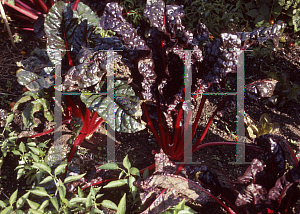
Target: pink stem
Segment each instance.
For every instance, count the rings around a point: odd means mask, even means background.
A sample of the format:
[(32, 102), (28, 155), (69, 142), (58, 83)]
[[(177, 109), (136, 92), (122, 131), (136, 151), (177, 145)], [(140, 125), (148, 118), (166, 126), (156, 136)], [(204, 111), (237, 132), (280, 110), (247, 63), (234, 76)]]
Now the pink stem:
[(4, 4), (10, 7), (23, 14), (29, 17), (34, 20), (37, 20), (38, 18), (38, 16), (28, 11), (23, 9), (16, 6), (14, 6), (5, 1), (4, 0)]
[(72, 10), (75, 11), (76, 10), (80, 0), (76, 0), (73, 6)]
[(47, 14), (49, 12), (48, 8), (44, 2), (42, 1), (44, 0), (33, 0), (35, 5), (38, 7), (40, 7), (42, 9), (44, 14)]
[(42, 13), (30, 7), (19, 0), (15, 0), (15, 4), (21, 8), (25, 9), (30, 12), (38, 16), (42, 14)]

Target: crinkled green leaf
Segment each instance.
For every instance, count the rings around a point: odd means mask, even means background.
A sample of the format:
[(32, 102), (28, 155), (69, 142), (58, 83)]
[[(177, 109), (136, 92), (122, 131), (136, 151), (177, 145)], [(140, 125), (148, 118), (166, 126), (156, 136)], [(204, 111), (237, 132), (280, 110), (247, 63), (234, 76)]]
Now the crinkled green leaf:
[[(108, 121), (109, 124), (115, 124), (114, 130), (118, 132), (133, 133), (144, 129), (145, 125), (141, 122), (140, 117), (142, 113), (140, 104), (139, 100), (131, 86), (126, 83), (125, 81), (117, 80), (114, 85), (115, 87), (113, 88), (115, 97), (115, 102), (110, 101), (110, 98), (105, 95), (85, 94), (81, 94), (81, 100), (85, 103), (87, 107), (92, 109), (98, 112), (101, 117)], [(115, 114), (114, 121), (107, 116)], [(115, 112), (108, 112), (113, 111)]]
[(80, 52), (77, 57), (80, 64), (69, 69), (69, 70), (66, 76), (65, 75), (65, 80), (63, 84), (63, 91), (71, 91), (86, 88), (96, 84), (100, 82), (103, 76), (106, 72), (105, 66), (101, 66), (100, 63), (104, 64), (106, 63), (106, 59), (105, 53), (101, 52), (95, 52), (86, 48), (82, 48)]
[[(66, 3), (60, 1), (55, 4), (51, 8), (45, 19), (45, 32), (48, 38), (47, 43), (47, 51), (51, 61), (55, 64), (61, 63), (55, 59), (55, 53), (58, 49), (62, 51), (63, 57), (66, 53), (66, 47), (64, 38), (66, 38), (69, 50), (71, 50), (71, 46), (74, 53), (76, 58), (76, 54), (81, 48), (81, 46), (84, 46), (94, 42), (96, 37), (99, 41), (99, 38), (103, 32), (100, 26), (100, 20), (98, 16), (86, 5), (81, 2), (80, 1), (75, 11), (72, 10), (72, 4)], [(82, 44), (82, 42), (89, 42), (86, 44)], [(73, 60), (75, 59), (73, 56)]]

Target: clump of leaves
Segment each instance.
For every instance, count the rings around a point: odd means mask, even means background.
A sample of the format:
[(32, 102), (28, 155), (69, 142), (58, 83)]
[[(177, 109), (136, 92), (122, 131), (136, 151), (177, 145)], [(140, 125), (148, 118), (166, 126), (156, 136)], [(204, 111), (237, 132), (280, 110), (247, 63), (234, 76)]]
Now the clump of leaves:
[(17, 110), (20, 104), (25, 103), (25, 108), (22, 113), (23, 121), (24, 124), (27, 128), (32, 127), (32, 128), (37, 127), (38, 124), (35, 122), (34, 118), (34, 114), (37, 112), (42, 111), (44, 116), (49, 122), (53, 121), (53, 114), (50, 107), (51, 105), (49, 101), (50, 100), (52, 100), (51, 94), (49, 94), (46, 90), (42, 89), (44, 90), (39, 90), (38, 92), (34, 93), (30, 91), (25, 92), (20, 99), (16, 102), (14, 106), (13, 111)]
[(268, 27), (272, 23), (272, 19), (273, 21), (280, 17), (281, 18), (285, 20), (287, 20), (287, 22), (290, 26), (294, 26), (294, 32), (298, 32), (300, 30), (299, 19), (300, 15), (300, 11), (299, 7), (300, 5), (299, 1), (279, 0), (281, 1), (270, 0), (272, 1), (265, 1), (261, 0), (257, 1), (252, 0), (252, 1), (247, 3), (248, 10), (249, 10), (246, 14), (254, 19), (254, 21), (255, 27), (259, 27), (264, 26)]
[(262, 135), (268, 134), (272, 134), (276, 132), (280, 127), (279, 123), (275, 122), (276, 123), (271, 123), (271, 117), (266, 113), (265, 113), (260, 116), (259, 122), (257, 122), (248, 116), (245, 117), (245, 121), (247, 128), (248, 133), (250, 138), (253, 139), (254, 139)]
[(242, 31), (251, 31), (251, 28), (249, 28), (247, 21), (244, 15), (247, 11), (247, 5), (242, 1), (232, 2), (223, 0), (221, 1), (192, 1), (192, 3), (189, 3), (190, 1), (185, 0), (185, 10), (186, 16), (183, 21), (189, 29), (194, 30), (194, 28), (200, 20), (207, 26), (214, 37), (219, 37), (221, 33), (228, 32), (232, 33)]
[[(126, 185), (128, 185), (134, 201), (137, 201), (136, 196), (138, 188), (133, 184), (136, 180), (135, 176), (140, 176), (140, 173), (138, 169), (134, 167), (131, 167), (131, 163), (129, 161), (128, 155), (126, 155), (126, 156), (123, 160), (123, 166), (125, 170), (121, 168), (115, 163), (112, 163), (114, 162), (104, 164), (99, 167), (100, 169), (121, 170), (120, 174), (119, 175), (118, 180), (112, 181), (107, 184), (102, 188), (111, 188), (118, 187)], [(103, 200), (101, 204), (105, 207), (107, 207), (111, 209), (117, 210), (117, 213), (125, 213), (126, 209), (126, 193), (125, 193), (120, 201), (119, 205), (118, 206), (113, 202), (109, 200)]]
[(275, 90), (275, 94), (272, 98), (276, 104), (280, 107), (284, 106), (288, 101), (292, 101), (298, 103), (299, 103), (300, 89), (300, 85), (297, 84), (291, 81), (290, 80), (288, 74), (281, 72), (281, 73), (277, 75), (276, 73), (272, 72), (270, 72), (269, 75), (270, 76), (275, 79), (278, 80), (278, 84), (276, 86)]
[[(235, 204), (239, 207), (246, 207), (256, 213), (262, 213), (266, 212), (270, 213), (274, 212), (289, 213), (291, 210), (292, 206), (298, 199), (300, 195), (299, 185), (300, 174), (298, 160), (286, 141), (279, 136), (267, 134), (257, 138), (257, 145), (264, 149), (264, 154), (257, 159), (253, 159), (251, 166), (249, 166), (243, 176), (239, 177), (238, 180), (240, 183), (248, 185), (245, 190), (238, 195)], [(284, 175), (286, 160), (289, 160), (289, 162), (294, 168), (290, 170)], [(292, 159), (287, 158), (292, 155)]]

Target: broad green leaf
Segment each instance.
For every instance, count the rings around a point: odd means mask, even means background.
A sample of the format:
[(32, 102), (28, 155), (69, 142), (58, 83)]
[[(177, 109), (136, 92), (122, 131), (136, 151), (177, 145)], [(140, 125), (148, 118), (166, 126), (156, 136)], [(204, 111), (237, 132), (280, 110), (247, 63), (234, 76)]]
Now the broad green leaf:
[(119, 187), (124, 185), (128, 183), (127, 179), (121, 179), (123, 180), (118, 180), (109, 182), (108, 184), (103, 187), (104, 188)]
[(24, 204), (28, 198), (30, 194), (30, 192), (28, 192), (26, 193), (17, 200), (16, 205), (17, 209), (18, 209), (22, 208)]
[(16, 75), (18, 77), (18, 81), (20, 85), (26, 86), (26, 88), (32, 92), (36, 92), (44, 88), (49, 88), (53, 86), (54, 84), (54, 76), (48, 75), (50, 76), (44, 77), (40, 76), (30, 71), (24, 70), (22, 69), (18, 71)]
[(33, 165), (35, 167), (41, 170), (41, 169), (47, 172), (51, 175), (51, 170), (49, 166), (47, 164), (43, 163), (38, 163), (34, 162)]
[(16, 201), (18, 192), (18, 188), (17, 191), (16, 189), (14, 193), (12, 193), (12, 195), (10, 197), (9, 201), (10, 205), (13, 205)]
[(138, 169), (134, 167), (130, 168), (130, 173), (131, 175), (140, 176), (140, 173)]
[(54, 174), (57, 175), (63, 172), (64, 172), (65, 168), (66, 168), (67, 164), (62, 164), (58, 166), (55, 168)]
[(85, 203), (87, 209), (89, 209), (92, 205), (92, 203), (91, 192), (90, 192)]
[(72, 176), (67, 177), (64, 181), (64, 183), (67, 183), (78, 180), (85, 176), (86, 173), (84, 173), (84, 174)]
[(14, 150), (11, 152), (15, 155), (21, 155), (20, 151), (16, 150)]
[(2, 210), (0, 214), (8, 214), (12, 213), (13, 209), (13, 207), (11, 206), (6, 207), (4, 210)]
[(121, 199), (118, 205), (117, 214), (125, 214), (126, 210), (126, 192)]
[(123, 166), (129, 171), (131, 167), (131, 163), (129, 162), (128, 153), (123, 160)]
[(39, 184), (43, 184), (51, 181), (55, 179), (51, 176), (48, 176), (42, 180)]
[(19, 150), (24, 153), (25, 151), (25, 145), (22, 141), (19, 146)]
[(49, 122), (53, 121), (53, 116), (51, 112), (49, 111), (50, 107), (50, 105), (49, 101), (44, 98), (39, 98), (41, 99), (36, 99), (38, 100), (31, 102), (35, 105), (39, 105), (40, 103), (43, 107), (44, 116)]
[(37, 146), (35, 142), (29, 142), (25, 144), (28, 146), (36, 147)]
[(65, 193), (62, 186), (58, 186), (57, 189), (59, 193), (60, 198), (61, 200), (65, 199)]
[(29, 147), (29, 149), (33, 152), (38, 155), (40, 154), (40, 150), (34, 147)]
[(6, 203), (4, 203), (1, 199), (0, 201), (0, 207), (4, 208), (5, 206), (6, 208)]
[(33, 209), (29, 208), (31, 209), (29, 209), (31, 213), (32, 212), (34, 214), (45, 214), (43, 212)]
[(50, 199), (50, 200), (52, 204), (56, 210), (57, 212), (59, 209), (59, 207), (58, 202), (56, 197), (55, 196), (51, 198)]
[(36, 195), (41, 196), (49, 196), (45, 189), (43, 188), (38, 189), (30, 190), (29, 192)]
[(31, 208), (37, 210), (39, 207), (41, 205), (28, 199), (27, 200), (26, 198), (27, 202)]
[(110, 209), (117, 210), (118, 208), (118, 206), (113, 202), (109, 200), (103, 200), (101, 203), (101, 205)]
[(97, 168), (104, 169), (113, 169), (111, 170), (119, 169), (118, 165), (116, 163), (112, 162), (108, 163), (106, 163), (102, 165), (99, 167)]
[(69, 203), (72, 205), (72, 204), (76, 204), (81, 202), (84, 203), (86, 202), (87, 198), (77, 197), (79, 198), (74, 198), (70, 199)]
[(26, 103), (26, 102), (31, 100), (32, 98), (29, 96), (24, 96), (22, 97), (14, 104), (13, 111), (15, 111), (19, 108), (17, 107), (22, 103)]
[[(114, 102), (108, 96), (91, 94), (81, 94), (81, 100), (85, 103), (87, 107), (92, 109), (98, 112), (101, 117), (108, 121), (109, 124), (114, 124), (114, 130), (120, 132), (131, 133), (139, 131), (145, 129), (146, 125), (142, 123), (140, 119), (142, 112), (139, 100), (134, 91), (130, 85), (128, 85), (126, 81), (116, 80), (112, 89), (115, 96)], [(109, 116), (114, 115), (114, 118)]]
[(9, 114), (6, 119), (6, 125), (4, 126), (6, 126), (13, 121), (14, 115), (15, 114)]
[(17, 175), (17, 180), (21, 178), (21, 177), (24, 173), (24, 168), (22, 168), (18, 170)]
[(75, 11), (72, 10), (72, 5), (59, 1), (53, 5), (46, 16), (44, 26), (47, 37), (47, 51), (51, 61), (54, 65), (60, 63), (55, 55), (56, 50), (62, 50), (62, 58), (66, 53), (66, 48), (64, 38), (66, 38), (68, 44), (72, 44), (73, 48), (72, 52), (75, 52), (75, 56), (83, 45), (81, 41), (86, 40), (89, 42), (100, 42), (98, 37), (102, 37), (101, 35), (102, 29), (100, 25), (100, 20), (98, 16), (86, 5), (81, 2), (80, 1)]

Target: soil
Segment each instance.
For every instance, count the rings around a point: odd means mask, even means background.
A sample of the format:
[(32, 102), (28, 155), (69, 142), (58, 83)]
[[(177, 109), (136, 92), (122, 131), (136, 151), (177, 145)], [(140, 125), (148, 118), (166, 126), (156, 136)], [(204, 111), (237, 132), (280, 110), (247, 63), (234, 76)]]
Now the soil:
[[(0, 46), (0, 109), (11, 111), (10, 102), (16, 102), (22, 93), (23, 87), (17, 82), (16, 73), (19, 68), (16, 63), (25, 59), (30, 56), (30, 52), (36, 47), (45, 48), (46, 44), (45, 38), (38, 40), (32, 32), (18, 31), (19, 40), (16, 44), (18, 49), (13, 48), (4, 33), (0, 34), (1, 41)], [(264, 105), (262, 99), (254, 100), (246, 97), (245, 102), (245, 113), (258, 122), (260, 117), (264, 113), (268, 113), (273, 121), (280, 123), (280, 129), (275, 134), (283, 137), (297, 154), (299, 153), (300, 139), (300, 104), (293, 101), (287, 101), (281, 108), (277, 105)], [(132, 166), (141, 169), (149, 166), (154, 163), (154, 157), (153, 150), (159, 153), (159, 147), (149, 128), (134, 134), (116, 133), (115, 154), (116, 162), (122, 162), (124, 157), (128, 154)], [(289, 47), (285, 44), (281, 49), (277, 51), (278, 54), (272, 62), (268, 61), (258, 60), (246, 54), (245, 65), (245, 73), (246, 85), (254, 81), (264, 79), (269, 76), (260, 70), (265, 67), (266, 62), (270, 64), (280, 72), (285, 72), (289, 77), (292, 82), (300, 85), (300, 46)], [(235, 162), (236, 148), (233, 146), (215, 146), (211, 147), (206, 147), (198, 151), (193, 154), (193, 162), (200, 163), (194, 166), (206, 165), (209, 168), (217, 169), (223, 173), (234, 183), (237, 181), (237, 177), (242, 176), (249, 164), (243, 164), (237, 165), (229, 162)], [(223, 108), (215, 117), (203, 142), (203, 143), (214, 142), (235, 142), (236, 138), (236, 101), (233, 95), (225, 103)], [(0, 173), (1, 178), (0, 185), (0, 200), (6, 200), (17, 188), (21, 189), (26, 186), (25, 179), (16, 180), (16, 171), (13, 170), (18, 164), (18, 160), (9, 154), (4, 160)], [(85, 139), (80, 147), (86, 148), (88, 152), (93, 153), (93, 164), (99, 164), (106, 160), (106, 129), (103, 123), (90, 139)], [(224, 96), (219, 96), (209, 95), (204, 107), (193, 142), (194, 143), (200, 138), (204, 129), (212, 114)], [(247, 149), (245, 162), (251, 162), (253, 158), (257, 157), (257, 152)], [(21, 112), (17, 112), (14, 121), (14, 126), (17, 130), (22, 124)], [(295, 40), (299, 35), (287, 33), (285, 35), (287, 43)], [(226, 85), (226, 89), (234, 88), (235, 84), (230, 83), (230, 80)], [(246, 144), (252, 144), (253, 141), (247, 134), (246, 139)], [(52, 138), (52, 134), (39, 139), (41, 142), (48, 138)], [(41, 131), (49, 130), (49, 125), (45, 125)], [(197, 110), (202, 97), (197, 98)], [(192, 117), (193, 122), (197, 112), (194, 110)], [(300, 205), (297, 204), (295, 210), (300, 210)], [(237, 189), (241, 189), (240, 185), (234, 184)], [(211, 210), (207, 210), (200, 213), (211, 212)], [(24, 56), (20, 51), (25, 51)], [(113, 212), (108, 210), (108, 214)], [(50, 141), (49, 145), (54, 142)], [(153, 124), (157, 127), (157, 123)]]

